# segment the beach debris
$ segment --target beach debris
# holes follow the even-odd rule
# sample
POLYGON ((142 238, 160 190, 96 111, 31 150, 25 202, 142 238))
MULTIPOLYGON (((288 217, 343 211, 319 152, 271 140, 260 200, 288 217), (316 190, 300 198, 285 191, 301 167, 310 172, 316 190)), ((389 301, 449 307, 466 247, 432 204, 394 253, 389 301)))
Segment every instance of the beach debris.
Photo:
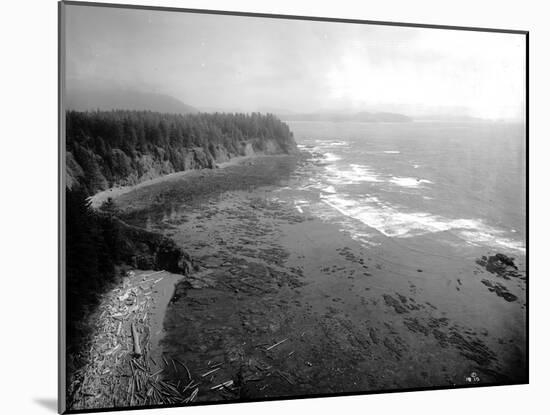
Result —
POLYGON ((151 276, 160 274, 166 271, 162 270, 159 271, 154 272, 147 274, 141 275, 141 277, 142 277, 144 281, 145 279, 146 278, 147 278, 151 276))
POLYGON ((219 367, 216 368, 211 370, 201 375, 201 377, 205 377, 219 370, 221 368, 219 367))
POLYGON ((121 346, 120 344, 117 344, 114 348, 106 352, 105 355, 109 356, 110 355, 116 352, 121 346))
POLYGON ((160 356, 162 360, 153 358, 150 341, 150 308, 153 303, 151 296, 155 285, 165 276, 160 276, 164 271, 157 271, 145 274, 140 272, 128 271, 119 286, 104 295, 95 313, 89 317, 94 326, 95 331, 89 347, 80 358, 85 362, 79 364, 80 368, 74 371, 68 382, 69 407, 71 410, 119 407, 143 405, 182 404, 195 401, 199 392, 198 384, 192 380, 192 374, 186 365, 175 359, 171 359, 171 366, 164 356, 160 356), (170 367, 178 374, 177 364, 182 365, 190 383, 179 380, 171 381, 162 379, 161 375, 170 367), (154 276, 161 277, 154 280, 154 276))
POLYGON ((279 370, 275 372, 278 375, 290 384, 292 385, 296 384, 288 377, 288 375, 279 370))
POLYGON ((153 373, 148 376, 150 377, 154 377, 163 372, 165 370, 161 368, 162 369, 160 369, 153 373))
POLYGON ((266 351, 268 351, 274 348, 287 341, 289 339, 287 338, 284 339, 274 344, 266 349, 266 351))
POLYGON ((234 384, 233 380, 229 380, 229 381, 224 382, 215 386, 211 387, 210 390, 218 390, 224 388, 228 388, 234 384))
POLYGON ((192 380, 191 374, 187 366, 183 363, 177 359, 174 359, 177 363, 184 367, 187 373, 189 380, 192 380))
POLYGON ((134 323, 132 323, 131 326, 133 340, 134 348, 134 355, 139 356, 142 354, 140 345, 139 340, 139 335, 136 328, 134 323))
POLYGON ((469 383, 477 383, 481 380, 480 379, 475 371, 470 374, 470 376, 466 377, 465 380, 469 383))
POLYGON ((198 393, 199 389, 200 388, 195 388, 194 390, 188 398, 184 400, 184 403, 189 403, 193 401, 196 397, 198 393))

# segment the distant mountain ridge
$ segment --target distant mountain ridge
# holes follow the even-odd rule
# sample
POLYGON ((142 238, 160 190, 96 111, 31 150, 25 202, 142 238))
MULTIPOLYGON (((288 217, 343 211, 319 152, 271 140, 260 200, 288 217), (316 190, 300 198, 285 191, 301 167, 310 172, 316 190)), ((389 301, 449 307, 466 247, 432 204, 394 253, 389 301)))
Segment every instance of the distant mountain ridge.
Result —
POLYGON ((490 121, 483 118, 466 115, 454 114, 435 114, 433 115, 427 115, 419 116, 415 117, 416 120, 423 121, 429 121, 450 122, 485 122, 490 121))
POLYGON ((103 111, 122 109, 122 110, 147 111, 178 114, 191 114, 200 112, 197 109, 171 96, 163 94, 137 91, 126 89, 108 89, 78 88, 72 89, 68 88, 66 96, 65 108, 69 110, 82 111, 102 110, 103 111))
POLYGON ((281 114, 280 117, 285 120, 292 121, 323 121, 342 122, 346 121, 367 122, 413 122, 412 118, 402 114, 387 112, 358 112, 356 113, 316 113, 294 114, 281 114))

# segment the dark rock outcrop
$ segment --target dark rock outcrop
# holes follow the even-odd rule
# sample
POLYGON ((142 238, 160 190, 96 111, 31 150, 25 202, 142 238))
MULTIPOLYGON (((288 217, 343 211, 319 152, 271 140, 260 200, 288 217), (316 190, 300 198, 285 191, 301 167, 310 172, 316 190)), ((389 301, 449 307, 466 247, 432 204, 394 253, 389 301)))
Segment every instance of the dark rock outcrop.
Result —
POLYGON ((497 282, 492 282, 484 278, 481 282, 488 287, 489 292, 494 292, 497 296, 501 297, 508 302, 512 302, 517 300, 518 298, 517 296, 509 292, 507 288, 504 285, 497 282))
POLYGON ((174 241, 162 235, 129 225, 115 217, 111 217, 112 225, 114 230, 117 235, 119 243, 118 247, 120 260, 125 263, 136 268, 145 269, 163 270, 184 275, 188 275, 193 270, 193 260, 185 251, 178 247, 174 241))
POLYGON ((505 255, 505 254, 498 253, 489 257, 483 256, 475 262, 484 268, 489 272, 501 278, 508 280, 515 277, 522 278, 522 273, 519 272, 517 267, 514 262, 513 258, 505 255))

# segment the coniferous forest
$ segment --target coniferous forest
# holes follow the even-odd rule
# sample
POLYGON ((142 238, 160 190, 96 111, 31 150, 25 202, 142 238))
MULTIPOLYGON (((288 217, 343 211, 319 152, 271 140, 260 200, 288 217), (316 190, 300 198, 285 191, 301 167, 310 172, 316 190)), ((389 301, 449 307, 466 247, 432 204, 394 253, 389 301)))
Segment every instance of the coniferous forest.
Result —
POLYGON ((147 111, 130 111, 116 110, 87 112, 68 111, 66 116, 67 184, 68 188, 79 187, 89 194, 117 185, 129 185, 164 174, 198 168, 214 168, 218 162, 224 162, 233 157, 261 153, 289 153, 296 147, 288 126, 271 114, 263 115, 258 113, 246 114, 205 113, 193 114, 164 114, 147 111))
POLYGON ((70 190, 66 189, 66 265, 67 347, 75 353, 81 352, 87 338, 89 329, 87 318, 96 306, 99 296, 116 280, 115 264, 119 261, 117 230, 113 225, 112 218, 107 215, 94 212, 91 208, 85 192, 81 189, 70 190))
POLYGON ((186 273, 192 259, 171 241, 157 234, 130 227, 119 219, 114 205, 107 203, 99 211, 91 208, 88 197, 101 190, 117 185, 133 184, 156 176, 189 169, 214 168, 217 164, 233 157, 261 153, 289 153, 295 149, 295 143, 288 126, 272 115, 207 113, 180 115, 141 111, 114 110, 86 112, 68 111, 66 115, 66 251, 68 348, 79 352, 86 343, 90 328, 85 324, 86 318, 96 307, 98 299, 117 279, 117 268, 127 266, 146 269, 168 269, 178 273, 186 273))

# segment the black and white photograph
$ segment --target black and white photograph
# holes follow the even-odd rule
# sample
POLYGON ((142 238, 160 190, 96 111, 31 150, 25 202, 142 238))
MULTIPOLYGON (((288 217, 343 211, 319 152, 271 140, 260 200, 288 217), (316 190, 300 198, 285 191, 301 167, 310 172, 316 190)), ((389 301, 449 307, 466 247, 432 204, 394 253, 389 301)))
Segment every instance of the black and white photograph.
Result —
POLYGON ((524 31, 199 10, 106 5, 67 1, 59 3, 61 263, 61 412, 164 407, 520 384, 528 383, 528 68, 528 32, 524 31))

